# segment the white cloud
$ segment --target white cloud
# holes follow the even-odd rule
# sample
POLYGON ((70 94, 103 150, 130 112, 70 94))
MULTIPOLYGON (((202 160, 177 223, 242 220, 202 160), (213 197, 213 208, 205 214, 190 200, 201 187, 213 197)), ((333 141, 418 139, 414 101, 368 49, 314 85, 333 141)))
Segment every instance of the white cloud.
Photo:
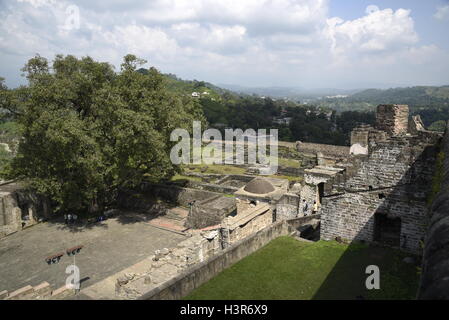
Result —
POLYGON ((145 59, 164 72, 172 72, 184 77, 201 79, 221 83, 225 82, 252 85, 291 85, 302 81, 303 86, 329 86, 329 82, 340 79, 343 71, 346 77, 357 78, 347 73, 348 67, 357 64, 357 70, 372 70, 372 74, 387 72, 395 67, 408 69, 410 61, 425 65, 433 64, 432 57, 443 57, 442 51, 435 45, 419 46, 419 39, 410 10, 402 9, 380 9, 374 5, 368 6, 360 18, 346 21, 340 18, 329 16, 329 2, 324 0, 158 0, 143 2, 135 0, 124 2, 117 0, 105 2, 82 0, 76 2, 79 9, 79 28, 66 28, 68 16, 67 8, 74 3, 66 0, 6 0, 0 4, 0 61, 8 61, 8 66, 0 66, 0 75, 11 79, 11 62, 15 61, 17 73, 26 60, 36 53, 51 58, 57 53, 81 55, 90 55, 96 59, 119 65, 123 56, 128 53, 133 53, 145 59))
POLYGON ((437 11, 434 15, 435 18, 439 20, 449 20, 449 5, 445 5, 447 6, 438 7, 437 10, 437 11))
POLYGON ((383 10, 367 10, 368 14, 363 17, 355 20, 345 21, 339 18, 333 18, 328 20, 328 29, 325 31, 332 42, 332 47, 335 54, 349 55, 354 52, 361 53, 375 53, 392 51, 405 46, 413 45, 418 42, 418 36, 414 29, 414 24, 413 20, 410 16, 410 10, 399 9, 395 11, 391 9, 385 9, 383 10))
POLYGON ((169 57, 176 56, 178 48, 176 41, 169 38, 165 32, 157 28, 150 28, 142 25, 130 24, 132 25, 114 27, 113 31, 108 31, 98 34, 98 40, 103 44, 110 45, 119 50, 123 48, 137 55, 144 56, 154 56, 158 59, 164 59, 169 57))
POLYGON ((55 4, 55 0, 17 0, 17 2, 23 3, 27 3, 32 5, 33 7, 38 8, 43 6, 52 5, 50 4, 55 4))

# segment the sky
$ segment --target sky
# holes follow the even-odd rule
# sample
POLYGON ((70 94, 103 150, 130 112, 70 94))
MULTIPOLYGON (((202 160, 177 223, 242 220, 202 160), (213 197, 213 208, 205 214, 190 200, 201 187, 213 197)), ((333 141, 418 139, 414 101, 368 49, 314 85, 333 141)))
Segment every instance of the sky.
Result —
POLYGON ((0 0, 0 77, 4 77, 9 88, 27 83, 20 70, 28 59, 38 54, 52 60, 56 54, 72 54, 78 57, 90 56, 99 61, 112 63, 118 71, 123 57, 130 52, 148 61, 145 67, 153 66, 165 73, 172 73, 184 79, 195 79, 220 84, 230 84, 251 87, 275 86, 282 87, 354 89, 372 87, 381 88, 420 85, 449 85, 449 0, 210 0, 131 0, 125 1, 113 0, 103 1, 81 0, 77 1, 55 0, 0 0))

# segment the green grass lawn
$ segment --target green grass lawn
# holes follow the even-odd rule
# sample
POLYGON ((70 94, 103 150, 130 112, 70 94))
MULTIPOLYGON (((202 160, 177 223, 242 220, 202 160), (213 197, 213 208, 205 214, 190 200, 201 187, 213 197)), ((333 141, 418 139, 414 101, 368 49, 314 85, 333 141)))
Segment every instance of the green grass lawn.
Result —
POLYGON ((313 243, 299 241, 291 237, 285 236, 274 240, 264 247, 238 262, 192 292, 184 299, 212 299, 216 300, 227 299, 232 300, 249 299, 354 299, 360 295, 367 299, 414 299, 417 290, 419 278, 419 271, 417 266, 406 264, 401 260, 408 255, 395 249, 376 247, 359 244, 346 245, 335 242, 320 241, 313 243), (377 265, 380 270, 380 290, 367 290, 365 286, 366 279, 369 275, 364 273, 368 265, 377 265))

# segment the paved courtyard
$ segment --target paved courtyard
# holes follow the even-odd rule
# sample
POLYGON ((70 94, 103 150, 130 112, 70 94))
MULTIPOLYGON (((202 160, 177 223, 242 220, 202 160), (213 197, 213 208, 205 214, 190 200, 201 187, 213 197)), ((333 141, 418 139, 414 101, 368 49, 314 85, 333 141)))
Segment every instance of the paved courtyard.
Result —
POLYGON ((179 242, 185 239, 183 235, 161 229, 151 225, 145 216, 137 214, 127 214, 85 227, 68 227, 62 223, 42 223, 6 237, 0 240, 0 291, 4 290, 13 291, 27 285, 36 285, 44 281, 49 282, 55 289, 64 285, 67 275, 65 271, 67 266, 73 263, 73 258, 65 254, 61 259, 59 264, 49 265, 45 262, 45 257, 62 252, 69 248, 79 245, 85 246, 76 257, 76 265, 80 268, 81 288, 85 288, 144 259, 158 249, 174 247, 179 242))

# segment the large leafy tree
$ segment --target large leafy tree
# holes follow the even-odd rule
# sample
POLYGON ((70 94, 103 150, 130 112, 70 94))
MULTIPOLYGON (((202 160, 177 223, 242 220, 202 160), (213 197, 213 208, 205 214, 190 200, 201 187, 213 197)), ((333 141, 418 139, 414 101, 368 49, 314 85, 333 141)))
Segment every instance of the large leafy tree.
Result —
POLYGON ((62 212, 70 210, 95 212, 102 209, 105 205, 114 200, 118 190, 139 185, 144 180, 155 182, 169 177, 180 170, 170 160, 170 149, 176 142, 169 141, 170 133, 176 128, 184 128, 191 131, 193 119, 203 121, 201 109, 198 104, 187 97, 174 96, 165 89, 163 77, 154 67, 145 74, 136 72, 137 68, 146 62, 132 55, 125 56, 120 71, 116 73, 110 64, 97 62, 88 56, 80 59, 73 56, 57 55, 51 65, 45 58, 37 56, 29 60, 23 69, 29 83, 20 95, 20 102, 13 112, 17 112, 17 118, 23 129, 23 137, 19 145, 18 153, 11 165, 11 175, 28 181, 38 191, 51 197, 57 204, 57 209, 62 212))

